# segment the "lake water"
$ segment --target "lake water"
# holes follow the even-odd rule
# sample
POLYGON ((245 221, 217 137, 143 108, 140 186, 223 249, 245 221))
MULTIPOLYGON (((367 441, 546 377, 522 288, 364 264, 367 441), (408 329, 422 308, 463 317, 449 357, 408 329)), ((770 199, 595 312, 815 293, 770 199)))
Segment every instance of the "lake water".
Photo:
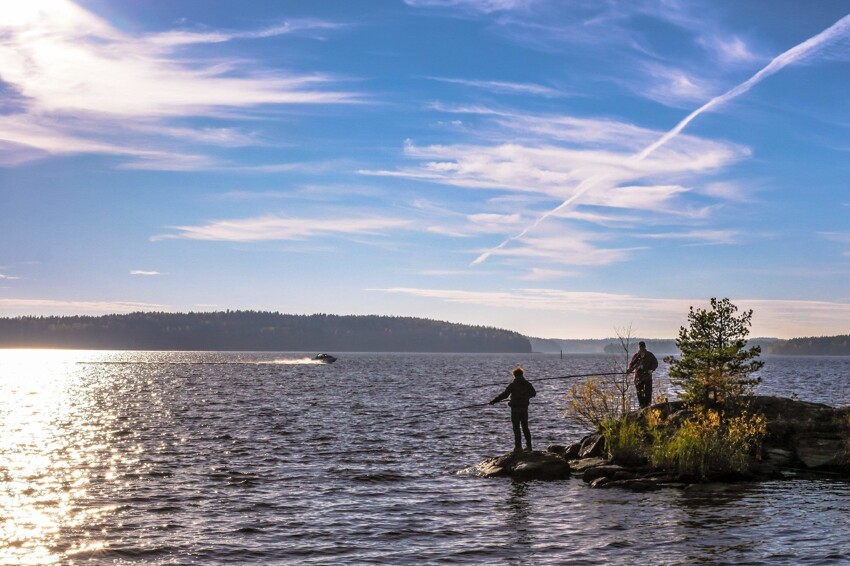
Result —
MULTIPOLYGON (((483 407, 416 418, 413 414, 486 401, 500 392, 515 364, 524 365, 529 379, 609 370, 609 356, 345 354, 333 365, 311 364, 300 354, 0 351, 0 564, 45 564, 61 562, 195 564, 247 563, 392 564, 449 562, 499 564, 711 564, 715 563, 824 564, 850 562, 850 482, 800 480, 663 490, 650 493, 590 489, 579 479, 548 483, 476 478, 454 473, 458 470, 513 448, 507 406, 483 407), (473 384, 502 382, 482 389, 473 384)), ((760 392, 841 405, 850 404, 850 358, 767 357, 760 392)), ((563 416, 568 380, 538 381, 530 422, 537 448, 576 441, 587 430, 563 416)), ((664 384, 664 366, 655 376, 664 384)))

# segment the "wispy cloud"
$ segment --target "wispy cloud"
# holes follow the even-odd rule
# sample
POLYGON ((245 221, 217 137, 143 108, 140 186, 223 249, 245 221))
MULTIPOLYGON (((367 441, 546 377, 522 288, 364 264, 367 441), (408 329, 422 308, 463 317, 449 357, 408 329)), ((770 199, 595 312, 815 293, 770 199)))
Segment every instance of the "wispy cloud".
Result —
POLYGON ((703 35, 696 41, 706 49, 714 53, 721 62, 728 64, 748 64, 763 61, 765 57, 753 51, 751 46, 743 39, 736 35, 721 36, 719 35, 703 35))
POLYGON ((146 40, 155 45, 160 45, 169 47, 186 45, 210 43, 220 43, 238 39, 258 39, 302 32, 310 32, 320 30, 333 30, 347 27, 346 24, 313 19, 294 19, 275 26, 253 31, 203 31, 177 30, 160 33, 147 36, 146 40))
MULTIPOLYGON (((747 92, 758 83, 789 65, 813 56, 823 47, 846 37, 850 31, 850 16, 846 16, 827 29, 777 56, 771 62, 748 79, 722 94, 713 98, 689 114, 674 127, 641 151, 630 156, 622 165, 629 167, 638 165, 678 137, 686 126, 703 113, 722 105, 747 92)), ((546 219, 574 204, 587 193, 599 186, 610 182, 612 176, 610 171, 598 171, 586 177, 574 187, 572 194, 558 206, 542 215, 516 235, 504 240, 494 248, 480 255, 474 260, 473 264, 481 263, 496 251, 501 249, 510 243, 524 237, 546 219)))
POLYGON ((128 301, 82 301, 51 299, 26 299, 0 298, 0 312, 9 315, 46 314, 86 314, 90 315, 133 312, 142 311, 156 311, 167 310, 168 305, 128 301))
POLYGON ((720 181, 716 182, 710 182, 703 185, 697 189, 698 192, 705 195, 731 202, 737 202, 748 203, 754 200, 752 194, 756 190, 751 186, 745 187, 738 183, 726 181, 720 181))
POLYGON ((410 221, 386 217, 317 219, 311 218, 288 218, 271 215, 235 220, 221 220, 198 226, 174 226, 175 233, 152 236, 151 240, 181 239, 240 242, 253 242, 283 240, 296 240, 333 235, 385 235, 387 231, 397 230, 409 226, 410 221))
POLYGON ((490 92, 530 95, 548 97, 557 97, 566 95, 562 91, 549 87, 533 83, 523 83, 507 81, 489 80, 480 80, 453 78, 436 77, 427 77, 432 80, 446 83, 455 84, 486 90, 490 92))
MULTIPOLYGON (((402 177, 473 189, 498 189, 510 194, 537 195, 559 200, 576 194, 585 179, 596 176, 606 177, 581 201, 583 207, 604 207, 626 211, 643 211, 644 214, 702 217, 706 210, 690 208, 678 201, 692 191, 681 184, 652 184, 653 179, 692 179, 721 170, 747 156, 750 152, 745 148, 732 144, 690 137, 680 139, 680 143, 640 163, 627 162, 633 139, 630 135, 636 128, 628 124, 623 125, 624 136, 616 136, 616 123, 600 120, 604 132, 597 135, 599 146, 581 149, 551 145, 529 145, 509 144, 494 146, 478 145, 416 146, 409 141, 405 147, 406 155, 423 161, 420 166, 393 170, 360 170, 365 175, 402 177)), ((582 220, 611 221, 615 218, 586 208, 582 220)), ((500 221, 498 227, 502 233, 516 225, 515 221, 508 222, 500 221)), ((590 128, 590 121, 584 121, 582 129, 590 128)), ((565 210, 564 217, 575 215, 565 210)))
POLYGON ((21 279, 20 277, 7 275, 0 273, 0 280, 10 281, 13 280, 17 280, 21 279))
MULTIPOLYGON (((204 65, 192 60, 181 59, 175 49, 175 42, 162 42, 163 35, 129 36, 68 0, 34 0, 25 6, 5 4, 0 8, 5 24, 0 27, 6 37, 0 51, 0 66, 3 70, 3 80, 15 87, 34 109, 45 112, 87 112, 125 117, 198 114, 222 107, 244 108, 262 104, 351 102, 354 94, 317 88, 330 83, 332 78, 319 74, 296 75, 260 70, 238 73, 235 61, 218 61, 204 65)), ((225 33, 220 40, 228 40, 225 33)))
POLYGON ((574 271, 534 267, 529 271, 520 277, 520 279, 530 281, 544 281, 567 278, 576 276, 578 273, 574 271))
POLYGON ((490 250, 504 259, 557 265, 598 266, 629 260, 645 246, 602 244, 606 236, 577 232, 567 221, 589 223, 615 231, 646 224, 679 224, 686 220, 707 221, 714 208, 705 198, 724 199, 723 190, 707 196, 705 190, 697 193, 688 185, 704 186, 706 179, 750 155, 749 149, 735 144, 684 135, 639 162, 629 158, 664 133, 611 119, 527 114, 501 109, 439 106, 439 112, 471 112, 492 126, 480 128, 480 138, 499 140, 502 134, 519 141, 491 144, 483 143, 419 146, 408 140, 405 144, 405 154, 420 164, 391 170, 360 170, 363 175, 409 178, 474 190, 497 190, 515 199, 496 210, 496 198, 484 204, 487 210, 471 214, 441 214, 428 231, 456 237, 517 232, 540 216, 540 207, 550 206, 551 201, 582 197, 575 207, 566 207, 549 215, 558 220, 557 230, 537 234, 512 250, 490 250), (590 191, 584 188, 590 179, 595 184, 590 191))
POLYGON ((257 31, 239 32, 173 32, 145 35, 129 35, 69 0, 35 0, 25 3, 0 3, 0 78, 17 96, 15 109, 2 117, 0 141, 12 143, 0 147, 4 154, 14 151, 15 157, 0 156, 7 165, 50 154, 99 153, 140 157, 135 168, 191 169, 207 159, 192 152, 148 149, 150 138, 169 138, 186 142, 225 147, 236 147, 256 143, 254 136, 229 128, 189 128, 172 124, 169 120, 189 116, 212 115, 225 109, 261 108, 268 105, 353 103, 360 99, 356 93, 334 89, 335 78, 321 73, 296 73, 261 68, 249 61, 216 58, 182 57, 181 47, 193 44, 216 43, 238 38, 261 38, 308 29, 334 29, 340 24, 317 21, 296 21, 257 31), (128 137, 127 132, 149 137, 145 140, 128 137), (184 153, 183 157, 166 158, 165 153, 184 153))
MULTIPOLYGON (((470 188, 498 189, 541 194, 556 198, 566 197, 576 192, 576 186, 584 180, 595 175, 605 177, 604 188, 613 189, 619 184, 651 179, 664 175, 690 175, 720 169, 748 155, 748 149, 739 146, 695 138, 690 138, 650 159, 639 162, 625 161, 629 154, 615 147, 603 149, 576 149, 550 145, 541 146, 506 144, 496 146, 474 145, 451 145, 417 146, 410 142, 405 144, 405 152, 409 157, 425 160, 421 166, 394 170, 361 170, 360 174, 405 177, 470 188)), ((625 191, 610 196, 624 196, 625 191)))
POLYGON ((592 267, 604 266, 625 261, 633 257, 636 252, 646 249, 646 246, 620 247, 605 247, 604 242, 596 243, 600 238, 594 235, 561 229, 559 234, 553 235, 547 235, 537 234, 528 238, 516 246, 492 251, 493 254, 503 258, 523 260, 534 265, 542 263, 561 265, 592 267))
MULTIPOLYGON (((568 320, 572 317, 606 321, 603 327, 614 328, 632 320, 642 321, 642 328, 651 328, 654 335, 674 337, 677 329, 684 323, 690 306, 707 307, 707 299, 662 299, 623 294, 547 289, 514 289, 503 291, 476 291, 396 287, 378 289, 372 291, 428 298, 443 302, 477 306, 495 310, 511 310, 564 313, 558 319, 568 320)), ((781 300, 746 299, 732 299, 740 309, 753 309, 755 313, 752 335, 789 338, 811 332, 846 333, 846 322, 850 314, 850 303, 834 301, 781 300)))
POLYGON ((672 106, 679 106, 684 104, 701 102, 711 97, 719 90, 717 85, 703 77, 697 75, 684 69, 654 62, 643 63, 643 71, 640 76, 640 80, 635 82, 627 82, 637 93, 647 98, 672 106))
MULTIPOLYGON (((836 242, 844 246, 850 246, 850 232, 819 232, 820 236, 831 241, 836 242)), ((844 257, 850 257, 850 250, 842 252, 844 257)))
POLYGON ((850 244, 850 232, 836 232, 818 232, 821 236, 832 241, 846 244, 850 244))
POLYGON ((138 276, 157 276, 162 275, 161 273, 157 271, 135 270, 131 270, 129 275, 138 276))
POLYGON ((649 233, 640 235, 640 237, 652 239, 669 240, 678 240, 693 241, 702 244, 737 244, 742 234, 737 230, 687 230, 689 231, 660 233, 649 233))
POLYGON ((541 0, 404 0, 406 4, 414 7, 435 8, 452 8, 484 13, 501 12, 517 10, 525 11, 533 4, 541 0))

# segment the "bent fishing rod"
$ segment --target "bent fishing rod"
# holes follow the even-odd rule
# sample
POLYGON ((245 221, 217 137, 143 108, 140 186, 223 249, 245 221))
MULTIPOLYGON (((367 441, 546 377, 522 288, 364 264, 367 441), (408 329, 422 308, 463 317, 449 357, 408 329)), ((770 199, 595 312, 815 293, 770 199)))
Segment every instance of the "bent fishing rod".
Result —
MULTIPOLYGON (((575 374, 562 376, 546 377, 534 379, 532 383, 543 381, 561 379, 565 379, 583 377, 606 376, 624 375, 631 372, 626 371, 621 372, 595 373, 579 374, 575 374)), ((494 386, 499 385, 505 385, 504 381, 500 382, 474 385, 469 386, 470 389, 494 386)))

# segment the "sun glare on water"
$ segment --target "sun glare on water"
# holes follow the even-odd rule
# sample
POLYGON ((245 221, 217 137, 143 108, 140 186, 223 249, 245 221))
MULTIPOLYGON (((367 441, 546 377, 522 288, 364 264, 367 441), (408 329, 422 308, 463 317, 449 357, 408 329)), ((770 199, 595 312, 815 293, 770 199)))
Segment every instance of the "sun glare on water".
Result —
POLYGON ((0 350, 0 501, 0 564, 41 564, 54 563, 79 553, 95 554, 102 545, 96 540, 78 536, 66 537, 75 527, 94 521, 109 508, 79 505, 86 495, 91 479, 92 462, 102 463, 104 447, 93 438, 103 423, 85 422, 84 400, 78 398, 80 374, 75 362, 96 357, 97 353, 47 350, 0 350), (87 435, 93 442, 81 442, 87 435))

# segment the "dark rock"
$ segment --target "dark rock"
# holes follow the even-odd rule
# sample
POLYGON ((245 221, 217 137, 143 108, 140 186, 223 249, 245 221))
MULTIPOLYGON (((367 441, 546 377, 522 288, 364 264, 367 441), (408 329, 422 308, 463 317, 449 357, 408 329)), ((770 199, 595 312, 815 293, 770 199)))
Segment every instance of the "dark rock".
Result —
POLYGON ((579 453, 579 458, 584 458, 599 457, 605 455, 605 444, 604 437, 601 433, 597 433, 585 437, 582 441, 579 453))
POLYGON ((577 442, 572 444, 568 447, 563 455, 567 460, 571 460, 578 459, 581 448, 581 442, 577 442))
POLYGON ((790 466, 794 460, 795 455, 794 452, 786 448, 778 447, 773 447, 765 446, 764 453, 765 459, 770 461, 774 466, 790 466))
POLYGON ((629 467, 633 467, 642 466, 648 463, 648 459, 644 456, 638 454, 631 450, 616 450, 611 455, 612 461, 616 464, 629 467))
POLYGON ((564 457, 567 451, 567 447, 560 445, 549 445, 546 450, 564 457))
POLYGON ((756 480, 780 479, 784 477, 782 470, 779 465, 768 459, 755 462, 751 465, 751 472, 756 480))
POLYGON ((614 473, 612 480, 617 481, 630 480, 635 479, 638 477, 637 473, 631 472, 626 470, 622 470, 614 473))
POLYGON ((568 478, 571 472, 569 464, 560 456, 552 452, 532 451, 530 452, 511 452, 498 457, 486 460, 460 472, 483 477, 490 477, 507 476, 521 480, 555 480, 568 478))
POLYGON ((602 476, 594 479, 593 481, 589 482, 591 487, 595 488, 599 487, 603 487, 611 481, 608 477, 602 476))
POLYGON ((587 483, 591 483, 595 480, 601 477, 605 477, 611 479, 617 474, 615 473, 626 471, 621 466, 613 465, 599 465, 601 466, 590 467, 584 470, 582 476, 582 480, 587 483))
POLYGON ((576 472, 582 472, 589 468, 610 464, 608 460, 601 458, 585 458, 587 459, 582 459, 570 461, 570 465, 572 470, 576 472))
POLYGON ((848 468, 848 443, 846 439, 840 438, 831 438, 809 434, 796 437, 794 445, 796 455, 807 468, 848 468))

